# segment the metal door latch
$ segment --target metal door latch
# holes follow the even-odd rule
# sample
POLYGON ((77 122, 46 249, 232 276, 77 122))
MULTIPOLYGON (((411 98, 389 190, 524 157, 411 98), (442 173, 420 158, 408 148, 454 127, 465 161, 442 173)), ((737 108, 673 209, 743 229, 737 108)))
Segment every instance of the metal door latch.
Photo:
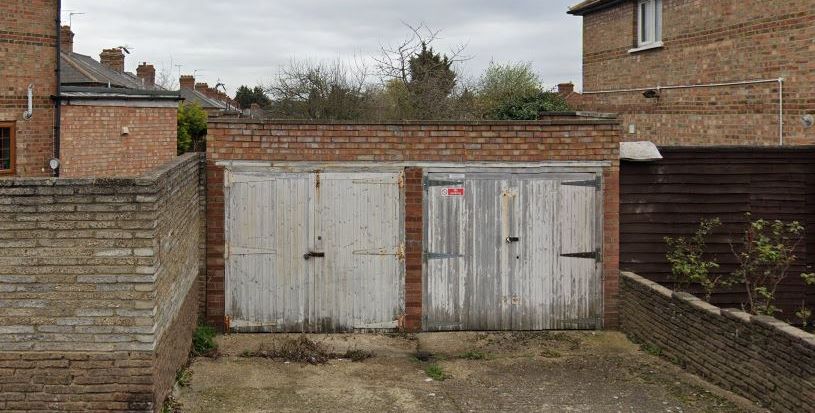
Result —
POLYGON ((323 252, 309 252, 305 254, 304 254, 303 258, 306 260, 308 260, 314 257, 315 258, 320 258, 325 257, 325 253, 323 252))
POLYGON ((512 243, 521 241, 519 237, 507 237, 506 240, 507 243, 512 243))

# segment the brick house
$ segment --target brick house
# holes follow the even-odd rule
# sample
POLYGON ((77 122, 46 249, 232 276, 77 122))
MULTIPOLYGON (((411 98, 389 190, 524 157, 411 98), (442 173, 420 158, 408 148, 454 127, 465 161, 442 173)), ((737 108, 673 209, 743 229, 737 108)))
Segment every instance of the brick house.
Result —
POLYGON ((223 92, 211 87, 206 83, 196 82, 194 75, 182 75, 179 79, 180 94, 184 98, 186 103, 193 103, 199 105, 207 114, 210 118, 226 116, 236 117, 240 115, 239 105, 232 99, 223 92))
POLYGON ((68 26, 63 26, 61 40, 61 162, 60 173, 66 177, 89 176, 119 176, 138 175, 170 161, 176 156, 177 114, 178 103, 181 99, 178 92, 164 90, 155 84, 155 68, 145 62, 139 66, 135 75, 124 71, 125 55, 121 48, 106 49, 101 52, 99 61, 73 51, 73 34, 68 26))
POLYGON ((54 155, 54 106, 51 97, 56 95, 57 83, 55 75, 57 46, 56 26, 57 10, 52 1, 40 0, 13 0, 0 2, 0 14, 3 28, 0 32, 0 85, 2 91, 0 95, 0 176, 49 176, 48 162, 54 155), (28 106, 29 90, 31 95, 31 111, 28 106))
POLYGON ((581 109, 620 113, 626 141, 649 140, 661 145, 726 145, 739 144, 762 145, 807 145, 815 142, 815 130, 810 125, 815 109, 815 50, 812 45, 815 38, 815 12, 810 1, 725 0, 712 2, 681 0, 586 0, 572 7, 568 13, 583 17, 583 92, 581 109))

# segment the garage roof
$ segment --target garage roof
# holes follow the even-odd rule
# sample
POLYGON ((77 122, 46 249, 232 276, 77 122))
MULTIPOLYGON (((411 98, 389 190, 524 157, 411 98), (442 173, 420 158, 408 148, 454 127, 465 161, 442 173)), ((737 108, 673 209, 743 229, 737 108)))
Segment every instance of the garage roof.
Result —
POLYGON ((569 14, 581 16, 605 9, 616 5, 622 3, 630 2, 630 0, 585 0, 571 7, 568 12, 569 14))

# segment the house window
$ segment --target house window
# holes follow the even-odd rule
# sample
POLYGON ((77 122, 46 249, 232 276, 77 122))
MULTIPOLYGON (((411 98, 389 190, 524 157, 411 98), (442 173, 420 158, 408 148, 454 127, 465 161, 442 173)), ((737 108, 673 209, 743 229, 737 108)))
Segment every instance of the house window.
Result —
POLYGON ((638 47, 644 47, 661 44, 662 36, 662 0, 639 0, 638 15, 638 47))
POLYGON ((15 162, 14 154, 15 146, 15 128, 13 123, 0 123, 0 174, 11 174, 14 172, 15 162))

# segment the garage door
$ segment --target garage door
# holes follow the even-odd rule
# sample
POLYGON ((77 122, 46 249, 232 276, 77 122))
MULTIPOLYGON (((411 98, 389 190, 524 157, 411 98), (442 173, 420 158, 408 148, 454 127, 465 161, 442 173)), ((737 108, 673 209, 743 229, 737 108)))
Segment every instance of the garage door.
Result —
POLYGON ((524 330, 601 328, 602 313, 601 262, 600 180, 599 175, 588 173, 526 173, 483 172, 463 174, 431 173, 426 177, 425 258, 424 327, 429 330, 524 330))
POLYGON ((359 172, 313 172, 291 173, 266 170, 228 171, 226 185, 226 244, 225 305, 231 328, 237 331, 304 332, 335 332, 362 329, 391 329, 396 327, 396 321, 404 312, 403 235, 400 172, 363 173, 359 172))

